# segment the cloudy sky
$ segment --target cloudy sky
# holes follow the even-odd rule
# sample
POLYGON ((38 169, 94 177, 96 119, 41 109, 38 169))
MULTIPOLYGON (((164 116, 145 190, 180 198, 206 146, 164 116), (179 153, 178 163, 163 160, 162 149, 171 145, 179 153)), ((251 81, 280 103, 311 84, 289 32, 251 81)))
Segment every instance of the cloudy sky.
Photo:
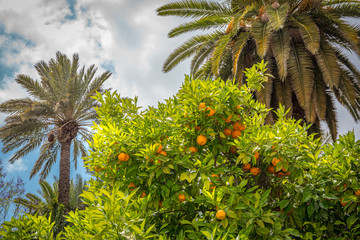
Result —
MULTIPOLYGON (((161 70, 162 64, 170 52, 190 36, 184 36, 173 39, 166 38, 170 29, 178 25, 183 20, 173 17, 162 17, 156 16, 155 10, 171 0, 33 0, 0 0, 0 103, 12 98, 27 97, 26 93, 14 82, 14 78, 17 73, 22 73, 38 79, 33 65, 42 60, 47 61, 55 56, 56 51, 60 51, 71 57, 73 53, 79 53, 81 65, 89 66, 94 63, 99 68, 98 73, 109 70, 113 73, 112 77, 107 81, 106 86, 118 91, 123 96, 131 97, 139 96, 139 101, 142 106, 155 105, 159 101, 169 97, 176 93, 189 69, 189 61, 185 61, 169 73, 165 74, 161 70)), ((34 152, 17 161, 13 166, 6 163, 10 156, 1 154, 0 156, 10 177, 20 175, 27 183, 27 191, 34 191, 37 187, 38 178, 28 181, 31 168, 38 153, 34 152)), ((344 133, 355 128, 356 138, 360 138, 360 124, 355 124, 344 108, 338 108, 338 114, 340 118, 339 129, 340 133, 344 133)), ((52 175, 59 175, 56 167, 49 175, 48 180, 52 182, 52 175)), ((0 115, 1 126, 6 115, 0 115)), ((357 65, 360 65, 359 59, 355 59, 357 65)), ((84 174, 83 170, 78 171, 84 174)))

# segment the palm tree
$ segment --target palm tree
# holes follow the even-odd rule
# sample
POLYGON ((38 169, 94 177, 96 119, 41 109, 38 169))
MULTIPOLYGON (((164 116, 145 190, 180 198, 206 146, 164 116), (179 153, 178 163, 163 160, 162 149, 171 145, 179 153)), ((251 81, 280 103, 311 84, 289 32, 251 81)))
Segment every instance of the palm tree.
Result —
MULTIPOLYGON (((346 54, 346 50, 360 58, 360 25, 355 23, 360 17, 360 1, 344 0, 277 0, 273 1, 255 0, 250 1, 242 0, 228 0, 223 3, 200 0, 185 0, 167 4, 157 9, 158 16, 178 16, 193 19, 188 23, 182 24, 169 32, 169 37, 175 37, 181 34, 197 30, 207 30, 206 34, 194 36, 177 48, 169 56, 163 65, 163 71, 168 72, 183 60, 192 56, 190 71, 195 77, 220 77, 225 80, 234 78, 241 84, 245 82, 243 70, 264 59, 268 62, 268 70, 274 77, 267 82, 262 90, 255 93, 257 99, 269 108, 277 108, 280 103, 290 110, 288 115, 312 124, 312 130, 320 133, 320 121, 326 121, 333 139, 337 137, 337 118, 335 112, 334 102, 335 98, 348 109, 356 121, 360 119, 360 73, 346 54)), ((269 114, 268 123, 273 122, 273 116, 269 114)))
MULTIPOLYGON (((35 214, 44 215, 48 216, 51 212, 55 218, 58 208, 58 196, 59 186, 58 181, 56 178, 52 186, 45 180, 40 180, 39 183, 42 191, 38 190, 38 194, 28 193, 24 196, 27 198, 17 198, 14 202, 26 208, 27 212, 30 214, 35 214)), ((69 201, 69 210, 73 211, 77 209, 84 209, 85 205, 82 201, 80 195, 86 189, 85 182, 79 174, 77 173, 75 183, 72 178, 70 182, 69 201)))
POLYGON ((79 69, 79 55, 74 53, 72 61, 63 54, 57 51, 55 59, 51 59, 47 64, 43 61, 36 64, 35 68, 40 76, 40 80, 34 80, 28 76, 21 74, 16 75, 15 81, 29 92, 30 98, 8 100, 0 105, 0 111, 9 114, 5 120, 5 125, 0 128, 0 136, 4 145, 2 151, 6 153, 18 149, 9 160, 12 163, 40 146, 40 154, 31 171, 30 179, 40 171, 41 179, 45 179, 56 161, 60 152, 60 162, 59 187, 58 202, 68 207, 70 186, 70 155, 72 151, 72 160, 76 170, 78 157, 86 154, 86 141, 91 139, 89 127, 97 116, 94 107, 99 104, 92 98, 97 92, 103 92, 102 85, 111 75, 109 70, 94 78, 97 70, 94 65, 85 70, 85 66, 79 69))

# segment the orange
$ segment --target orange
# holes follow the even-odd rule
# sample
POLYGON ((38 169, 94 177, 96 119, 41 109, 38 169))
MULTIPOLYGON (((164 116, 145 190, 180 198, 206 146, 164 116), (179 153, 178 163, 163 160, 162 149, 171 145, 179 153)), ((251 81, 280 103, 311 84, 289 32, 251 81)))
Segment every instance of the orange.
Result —
POLYGON ((193 153, 199 152, 198 151, 198 149, 192 146, 193 147, 189 147, 189 150, 193 153))
POLYGON ((128 154, 124 154, 127 156, 125 156, 125 160, 122 161, 128 161, 130 157, 128 154))
POLYGON ((224 210, 218 210, 216 214, 216 218, 220 220, 224 219, 226 216, 226 214, 224 210))
POLYGON ((249 171, 251 169, 251 165, 249 163, 247 164, 242 167, 243 171, 249 171))
POLYGON ((161 144, 159 143, 155 144, 156 147, 157 145, 156 153, 160 153, 161 152, 163 148, 161 144))
POLYGON ((204 109, 206 106, 207 105, 203 102, 199 104, 199 109, 204 109))
POLYGON ((198 131, 202 128, 200 126, 196 126, 195 129, 197 131, 198 131))
POLYGON ((167 156, 167 153, 164 151, 160 151, 159 154, 166 156, 167 156))
POLYGON ((220 177, 216 174, 212 174, 211 177, 215 177, 219 178, 220 177))
POLYGON ((141 198, 144 198, 146 195, 147 194, 143 191, 141 195, 141 198))
POLYGON ((275 156, 272 160, 272 161, 273 166, 277 166, 277 165, 280 161, 280 159, 276 158, 275 156))
POLYGON ((237 130, 242 131, 246 129, 245 125, 240 123, 239 125, 239 129, 237 130))
POLYGON ((274 174, 275 172, 275 170, 274 166, 270 165, 267 170, 269 173, 274 174))
POLYGON ((237 130, 242 131, 239 129, 243 128, 241 126, 241 123, 238 122, 234 122, 233 125, 233 129, 235 130, 237 130))
POLYGON ((241 132, 238 130, 234 130, 233 132, 232 130, 231 136, 235 139, 237 139, 240 135, 241 137, 241 132))
MULTIPOLYGON (((212 189, 212 190, 217 186, 211 186, 210 189, 212 189)), ((212 181, 211 183, 210 181, 210 185, 213 185, 212 181)))
POLYGON ((179 194, 178 197, 179 201, 181 202, 185 201, 186 198, 184 194, 179 194))
POLYGON ((256 152, 254 154, 255 159, 258 160, 259 158, 259 154, 260 153, 256 152))
POLYGON ((285 173, 285 176, 288 176, 292 173, 289 171, 285 173))
POLYGON ((223 132, 226 136, 230 136, 232 131, 230 130, 232 129, 225 128, 223 132))
POLYGON ((134 190, 132 189, 138 187, 133 183, 130 183, 128 186, 129 189, 132 190, 134 190))
POLYGON ((344 207, 349 203, 347 202, 343 202, 343 197, 340 201, 341 205, 344 207))
POLYGON ((216 111, 210 107, 208 107, 205 109, 211 111, 206 115, 209 116, 213 116, 214 115, 216 111))
POLYGON ((236 154, 237 154, 237 151, 235 147, 233 145, 230 149, 231 153, 236 154))
POLYGON ((126 157, 126 153, 120 153, 118 156, 119 161, 125 161, 126 157))
POLYGON ((359 189, 355 191, 354 192, 356 196, 360 196, 360 190, 359 189))
POLYGON ((252 167, 251 169, 250 167, 250 174, 251 172, 253 176, 257 176, 261 171, 260 169, 256 167, 252 167))
POLYGON ((205 145, 207 141, 207 138, 203 135, 199 135, 197 138, 197 143, 200 145, 205 145))
POLYGON ((281 177, 285 176, 285 173, 281 171, 277 173, 278 178, 279 177, 281 177))
POLYGON ((240 107, 240 105, 237 105, 236 108, 237 111, 240 107))
POLYGON ((232 115, 230 115, 225 119, 225 123, 227 123, 231 122, 232 115))
POLYGON ((98 172, 101 170, 101 167, 95 166, 95 171, 98 172))

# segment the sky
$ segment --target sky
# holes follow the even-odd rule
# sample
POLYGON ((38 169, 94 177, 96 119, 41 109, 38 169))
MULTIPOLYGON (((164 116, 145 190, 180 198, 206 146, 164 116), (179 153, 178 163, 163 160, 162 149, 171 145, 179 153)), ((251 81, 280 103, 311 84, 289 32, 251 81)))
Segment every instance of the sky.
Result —
MULTIPOLYGON (((0 103, 10 99, 27 97, 27 93, 16 84, 14 80, 16 74, 20 73, 28 75, 34 79, 38 78, 34 66, 39 60, 47 61, 54 57, 57 51, 64 53, 70 58, 75 53, 79 54, 81 65, 89 66, 95 64, 98 68, 99 74, 108 69, 113 73, 104 86, 116 90, 124 97, 133 97, 138 96, 140 105, 146 107, 168 98, 176 93, 184 80, 184 74, 189 74, 190 60, 185 61, 168 73, 162 73, 162 64, 170 53, 190 36, 186 35, 171 39, 167 37, 167 32, 184 21, 175 17, 160 17, 156 15, 156 9, 172 0, 30 0, 0 0, 0 103)), ((38 176, 29 181, 29 174, 39 152, 35 151, 12 164, 7 162, 11 154, 0 154, 9 177, 20 176, 26 183, 26 192, 35 192, 38 188, 38 176)), ((343 134, 354 129, 356 138, 360 139, 360 124, 356 124, 344 108, 337 106, 339 119, 339 133, 343 134)), ((77 171, 72 171, 72 177, 79 173, 88 178, 81 164, 77 171)), ((48 181, 53 181, 53 175, 58 176, 58 169, 56 165, 49 175, 48 181)), ((4 124, 5 115, 0 113, 0 126, 4 124)), ((353 58, 355 65, 360 67, 360 60, 353 58)))

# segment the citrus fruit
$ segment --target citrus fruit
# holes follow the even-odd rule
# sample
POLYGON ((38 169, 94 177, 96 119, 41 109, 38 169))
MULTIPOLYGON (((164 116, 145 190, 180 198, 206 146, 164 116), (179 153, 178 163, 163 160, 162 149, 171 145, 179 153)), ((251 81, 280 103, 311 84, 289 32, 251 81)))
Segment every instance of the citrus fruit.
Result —
POLYGON ((207 105, 203 102, 199 104, 199 109, 204 109, 206 106, 207 105))
POLYGON ((250 174, 251 172, 253 176, 257 176, 261 171, 259 168, 255 167, 251 167, 250 170, 250 174))
POLYGON ((163 148, 161 144, 160 143, 156 143, 158 144, 155 144, 156 148, 156 153, 160 153, 161 152, 163 148))
POLYGON ((226 214, 224 210, 218 210, 216 214, 216 218, 220 220, 224 219, 226 216, 226 214))
POLYGON ((225 119, 225 123, 227 123, 231 122, 232 115, 230 115, 225 119))
POLYGON ((234 132, 233 130, 231 134, 232 138, 237 139, 240 135, 241 137, 241 131, 237 130, 234 130, 234 132))
POLYGON ((235 130, 237 130, 242 131, 239 129, 243 128, 241 126, 241 123, 238 122, 234 122, 233 125, 233 129, 235 130))
POLYGON ((125 154, 125 159, 122 161, 128 161, 130 157, 128 154, 125 154))
POLYGON ((196 126, 195 129, 197 131, 201 130, 201 127, 200 126, 196 126))
POLYGON ((215 177, 219 178, 220 177, 216 174, 212 174, 211 177, 215 177))
POLYGON ((255 159, 258 160, 259 158, 259 154, 260 153, 256 152, 254 154, 255 159))
POLYGON ((226 136, 230 136, 232 131, 230 130, 232 129, 225 128, 223 132, 226 136))
POLYGON ((277 165, 280 161, 281 160, 276 157, 275 156, 272 160, 272 164, 273 166, 277 166, 277 165))
POLYGON ((355 191, 354 192, 356 196, 360 196, 360 190, 359 189, 355 191))
POLYGON ((199 152, 198 151, 198 149, 192 146, 193 147, 189 147, 189 150, 193 153, 199 152))
POLYGON ((270 165, 267 170, 269 173, 274 174, 275 172, 275 170, 274 166, 270 165))
POLYGON ((146 195, 147 194, 143 191, 141 195, 141 198, 144 198, 146 195))
POLYGON ((343 197, 340 201, 341 205, 344 207, 349 203, 347 202, 343 202, 343 197))
POLYGON ((214 115, 216 111, 210 107, 208 107, 205 109, 211 111, 206 115, 209 116, 213 116, 214 115))
POLYGON ((128 187, 130 190, 134 190, 132 189, 137 187, 133 182, 129 184, 128 187))
POLYGON ((119 161, 125 161, 126 157, 126 153, 120 153, 118 156, 119 161))
POLYGON ((164 156, 167 156, 167 153, 164 151, 161 151, 158 153, 164 156))
POLYGON ((199 135, 197 138, 197 143, 200 145, 205 145, 207 141, 207 138, 203 135, 199 135))
POLYGON ((186 198, 184 194, 179 194, 178 197, 179 201, 181 202, 185 201, 186 198))
POLYGON ((235 146, 233 146, 230 148, 230 152, 234 154, 237 154, 237 151, 235 146))
POLYGON ((245 165, 241 168, 245 171, 249 171, 251 169, 251 165, 249 163, 245 165))

